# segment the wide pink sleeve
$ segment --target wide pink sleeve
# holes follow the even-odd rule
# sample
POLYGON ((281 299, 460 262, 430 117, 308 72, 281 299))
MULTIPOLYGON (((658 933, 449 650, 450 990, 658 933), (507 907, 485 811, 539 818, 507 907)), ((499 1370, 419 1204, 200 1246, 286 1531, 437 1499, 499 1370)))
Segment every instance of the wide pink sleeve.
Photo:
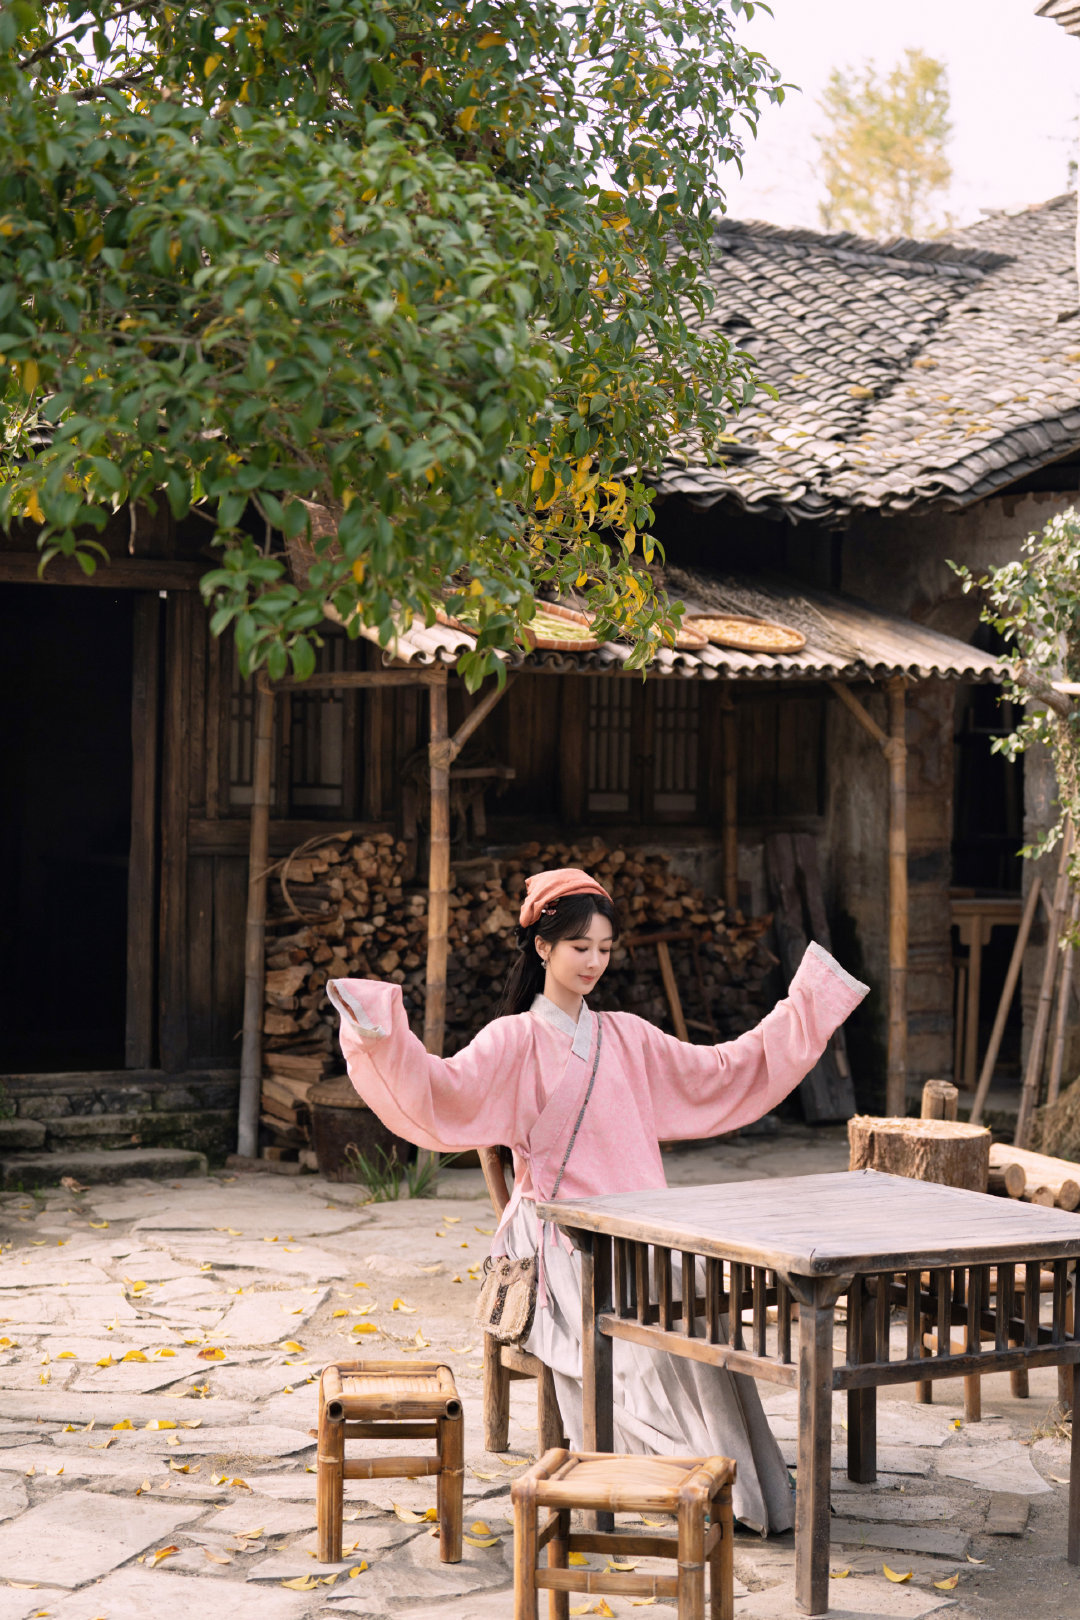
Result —
POLYGON ((826 1048, 829 1037, 868 993, 868 987, 848 973, 817 943, 809 945, 786 996, 756 1027, 735 1040, 710 1047, 688 1044, 648 1024, 646 1063, 657 1134, 662 1141, 714 1136, 737 1129, 773 1109, 810 1071, 826 1048))
POLYGON ((431 1055, 410 1029, 399 986, 372 980, 339 979, 328 982, 327 995, 341 1016, 340 1040, 350 1079, 363 1100, 393 1132, 427 1150, 457 1149, 515 1143, 524 1139, 517 1119, 521 1065, 521 1024, 516 1018, 500 1018, 485 1026, 468 1046, 447 1060, 431 1055))

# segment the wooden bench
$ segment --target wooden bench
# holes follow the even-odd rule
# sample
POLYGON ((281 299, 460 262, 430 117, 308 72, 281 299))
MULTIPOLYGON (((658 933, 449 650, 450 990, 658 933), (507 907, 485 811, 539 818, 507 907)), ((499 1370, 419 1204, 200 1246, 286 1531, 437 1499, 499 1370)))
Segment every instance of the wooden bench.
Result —
POLYGON ((604 1594, 677 1601, 678 1620, 731 1620, 734 1614, 732 1485, 737 1465, 727 1458, 681 1458, 572 1452, 559 1448, 550 1450, 511 1484, 515 1526, 514 1620, 538 1620, 538 1592, 550 1592, 550 1620, 568 1620, 570 1593, 604 1594), (599 1513, 671 1514, 678 1524, 675 1536, 641 1531, 571 1531, 572 1510, 599 1513), (662 1557, 676 1561, 674 1575, 569 1567, 570 1553, 598 1553, 611 1560, 662 1557), (538 1553, 547 1548, 546 1566, 538 1565, 538 1553), (706 1566, 709 1571, 709 1606, 706 1610, 706 1566), (542 1507, 550 1510, 542 1525, 538 1519, 542 1507))
POLYGON ((318 1560, 323 1563, 340 1562, 342 1555, 343 1480, 436 1476, 440 1556, 443 1562, 460 1562, 462 1551, 464 1442, 462 1407, 450 1367, 436 1363, 367 1361, 331 1364, 324 1369, 320 1382, 317 1470, 318 1560), (361 1459, 345 1458, 345 1441, 355 1439, 391 1439, 435 1439, 436 1456, 401 1455, 361 1459))

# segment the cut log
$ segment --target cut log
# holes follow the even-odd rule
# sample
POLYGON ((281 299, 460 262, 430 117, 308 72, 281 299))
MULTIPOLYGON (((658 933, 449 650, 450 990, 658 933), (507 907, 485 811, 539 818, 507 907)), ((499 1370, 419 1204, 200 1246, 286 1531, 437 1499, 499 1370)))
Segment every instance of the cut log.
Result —
POLYGON ((988 1129, 947 1120, 886 1118, 856 1115, 848 1123, 851 1170, 869 1169, 981 1192, 987 1191, 991 1138, 988 1129))
POLYGON ((922 1091, 921 1114, 922 1119, 941 1119, 955 1121, 957 1117, 959 1089, 953 1084, 944 1080, 934 1079, 926 1082, 922 1091))
POLYGON ((1080 1164, 1005 1144, 994 1144, 990 1151, 990 1167, 996 1171, 1008 1164, 1017 1165, 1025 1177, 1025 1190, 1019 1195, 1033 1202, 1046 1202, 1033 1196, 1036 1190, 1050 1190, 1057 1207, 1067 1211, 1074 1211, 1080 1207, 1080 1164))
POLYGON ((992 1162, 993 1149, 992 1148, 987 1191, 996 1195, 1019 1199, 1023 1197, 1026 1184, 1026 1175, 1021 1165, 1011 1162, 996 1166, 992 1162))

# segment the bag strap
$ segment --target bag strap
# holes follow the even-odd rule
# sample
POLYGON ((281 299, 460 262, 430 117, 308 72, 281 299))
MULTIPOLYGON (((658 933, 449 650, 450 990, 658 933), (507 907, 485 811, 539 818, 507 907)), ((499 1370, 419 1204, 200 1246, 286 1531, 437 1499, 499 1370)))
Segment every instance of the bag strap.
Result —
POLYGON ((597 1012, 597 1041, 592 1070, 587 1090, 557 1176, 551 1196, 553 1202, 557 1198, 566 1166, 572 1151, 593 1090, 598 1068, 602 1042, 602 1016, 597 1012))

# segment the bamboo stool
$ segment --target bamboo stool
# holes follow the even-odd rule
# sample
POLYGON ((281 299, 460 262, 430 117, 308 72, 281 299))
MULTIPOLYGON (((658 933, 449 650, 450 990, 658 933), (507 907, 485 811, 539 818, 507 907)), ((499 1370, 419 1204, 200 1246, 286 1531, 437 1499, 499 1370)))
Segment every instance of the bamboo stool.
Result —
POLYGON ((462 1408, 451 1369, 441 1363, 366 1361, 331 1364, 324 1369, 320 1381, 317 1472, 318 1562, 338 1562, 342 1559, 344 1479, 437 1476, 437 1510, 441 1561, 453 1563, 462 1559, 464 1441, 462 1408), (436 1439, 436 1457, 398 1456, 346 1460, 346 1439, 436 1439))
POLYGON ((538 1591, 549 1590, 549 1620, 568 1620, 570 1592, 677 1599, 679 1620, 706 1620, 705 1568, 710 1570, 709 1616, 714 1620, 731 1620, 734 1615, 732 1485, 737 1467, 732 1460, 581 1453, 554 1448, 511 1484, 515 1524, 514 1620, 538 1620, 538 1591), (677 1516, 677 1536, 646 1533, 570 1532, 571 1510, 662 1512, 677 1516), (568 1554, 594 1552, 613 1558, 655 1556, 676 1559, 677 1574, 663 1575, 569 1568, 568 1554), (537 1566, 538 1553, 547 1547, 547 1567, 537 1566), (542 1526, 537 1518, 541 1506, 552 1510, 542 1526))

